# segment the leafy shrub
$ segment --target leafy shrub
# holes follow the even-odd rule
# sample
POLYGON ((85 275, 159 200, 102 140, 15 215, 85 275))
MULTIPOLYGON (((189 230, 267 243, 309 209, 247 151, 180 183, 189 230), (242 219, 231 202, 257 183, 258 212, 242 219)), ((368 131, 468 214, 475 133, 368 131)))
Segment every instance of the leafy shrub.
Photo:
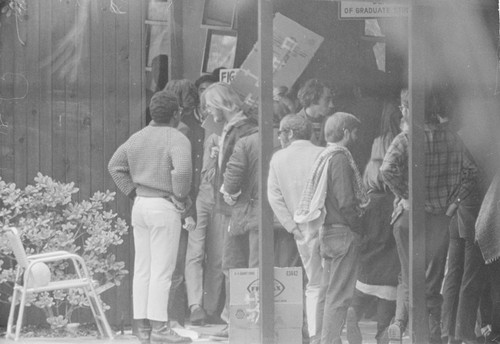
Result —
MULTIPOLYGON (((108 192, 96 192, 90 199, 76 202, 71 199, 79 190, 71 183, 61 183, 39 173, 35 179, 35 185, 29 185, 23 190, 17 189, 14 183, 7 183, 0 178, 0 228, 11 226, 18 228, 28 255, 59 250, 64 250, 81 255, 86 262, 91 276, 97 283, 96 287, 104 289, 114 286, 118 286, 128 271, 124 269, 125 263, 117 260, 112 252, 114 247, 122 244, 124 235, 128 229, 126 222, 109 209, 116 193, 108 192)), ((45 313, 48 322, 54 329, 63 327, 70 322, 72 314, 76 309, 90 307, 81 289, 72 289, 34 294, 28 299, 28 305, 42 309, 45 313)), ((15 259, 5 237, 0 239, 0 302, 10 302, 15 274, 15 259)), ((52 274, 52 282, 77 277, 70 263, 64 261, 48 264, 52 274)), ((104 309, 110 309, 104 303, 104 309)))

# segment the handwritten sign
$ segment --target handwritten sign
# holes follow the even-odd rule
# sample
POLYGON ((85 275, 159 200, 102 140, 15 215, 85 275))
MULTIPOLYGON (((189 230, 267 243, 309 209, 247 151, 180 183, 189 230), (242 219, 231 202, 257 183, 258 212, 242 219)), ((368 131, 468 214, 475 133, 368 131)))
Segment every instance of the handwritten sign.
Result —
POLYGON ((359 1, 342 1, 339 6, 340 6, 339 14, 341 19, 355 19, 378 18, 408 17, 409 8, 408 5, 403 4, 391 3, 363 2, 359 1))
MULTIPOLYGON (((281 14, 276 13, 273 23, 273 83, 275 87, 284 86, 291 88, 307 66, 322 43, 324 39, 320 36, 281 14)), ((259 99, 259 80, 258 73, 260 60, 258 52, 259 46, 256 44, 243 63, 240 68, 231 84, 235 90, 242 98, 248 107, 253 108, 257 106, 259 99)))
POLYGON ((224 69, 219 71, 220 82, 224 82, 230 84, 231 82, 234 78, 239 69, 224 69))

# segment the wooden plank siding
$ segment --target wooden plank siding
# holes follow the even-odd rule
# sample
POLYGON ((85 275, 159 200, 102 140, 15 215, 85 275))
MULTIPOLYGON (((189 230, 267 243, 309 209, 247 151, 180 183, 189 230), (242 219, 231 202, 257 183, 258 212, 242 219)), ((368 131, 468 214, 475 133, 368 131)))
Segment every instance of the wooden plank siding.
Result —
POLYGON ((34 14, 27 23, 27 31, 26 38, 27 42, 26 51, 26 74, 32 77, 30 83, 32 88, 27 97, 27 106, 26 110, 27 124, 27 181, 32 180, 40 170, 40 118, 41 92, 40 56, 40 41, 39 37, 41 16, 40 15, 40 2, 37 1, 32 3, 32 12, 34 14))
MULTIPOLYGON (((96 191, 117 190, 107 171, 107 164, 114 151, 133 133, 141 129, 144 124, 145 96, 144 83, 145 54, 144 50, 146 1, 128 0, 120 1, 120 9, 126 13, 118 14, 110 11, 109 2, 91 1, 88 7, 75 0, 27 0, 27 16, 19 22, 19 34, 26 44, 20 45, 14 17, 1 17, 0 46, 0 76, 6 80, 0 80, 0 119, 8 126, 0 128, 0 177, 8 182, 15 182, 20 189, 31 183, 38 172, 48 175, 59 181, 75 183, 80 190, 76 199, 87 199, 96 191), (78 52, 78 64, 69 69, 75 73, 61 73, 61 67, 72 61, 63 54, 62 60, 53 60, 58 54, 58 49, 65 36, 79 21, 82 11, 88 11, 88 25, 83 28, 81 40, 73 40, 69 51, 78 52), (10 99, 22 96, 27 88, 24 79, 11 73, 23 75, 29 83, 29 92, 25 98, 16 100, 10 99)), ((106 291, 102 298, 112 307, 107 314, 112 325, 130 324, 132 315, 131 280, 129 275, 119 287, 106 291)), ((132 272, 133 250, 131 230, 123 244, 114 252, 119 260, 125 261, 127 269, 132 272)), ((131 201, 118 192, 112 208, 130 223, 131 201)), ((32 323, 43 323, 43 317, 30 310, 33 314, 27 320, 32 323)), ((77 316, 79 320, 89 320, 86 313, 77 316)))
MULTIPOLYGON (((12 72, 15 72, 15 53, 14 44, 18 44, 12 39, 0 41, 0 77, 0 92, 2 99, 0 103, 1 126, 0 131, 0 147, 1 151, 0 158, 0 172, 4 179, 14 182, 14 132, 13 128, 14 124, 15 104, 15 91, 11 84, 15 82, 12 72)), ((4 36, 14 37, 15 33, 15 22, 13 18, 8 18, 3 24, 1 29, 4 36)))
MULTIPOLYGON (((57 180, 62 181, 66 181, 65 172, 67 167, 65 163, 65 137, 66 115, 66 101, 65 94, 64 79, 60 77, 57 69, 57 65, 60 59, 50 61, 52 85, 51 93, 52 113, 47 115, 52 115, 52 177, 57 180)), ((52 45, 51 56, 55 55, 59 44, 64 38, 66 31, 64 23, 65 11, 63 3, 58 0, 51 0, 50 3, 45 4, 45 6, 50 6, 52 10, 51 25, 52 45)), ((48 56, 41 57, 47 61, 48 56)), ((49 68, 48 64, 45 68, 49 68)))
MULTIPOLYGON (((129 8, 127 3, 123 3, 122 10, 128 15, 121 15, 116 17, 116 52, 115 56, 116 70, 116 104, 115 133, 117 142, 123 142, 129 137, 128 133, 130 125, 129 116, 129 21, 128 14, 132 6, 129 8)), ((117 288, 117 293, 114 294, 115 314, 116 319, 125 321, 131 318, 132 314, 130 305, 132 304, 132 291, 130 283, 124 283, 121 288, 117 288)), ((120 217, 125 217, 129 216, 130 209, 129 205, 130 203, 129 198, 120 193, 117 193, 117 207, 116 209, 120 217)), ((116 256, 119 261, 131 260, 131 254, 133 247, 129 239, 124 242, 122 249, 116 251, 116 256)))
MULTIPOLYGON (((13 121, 14 141, 14 179, 15 183, 23 185, 26 184, 27 178, 27 162, 28 158, 27 153, 27 126, 26 111, 28 99, 24 98, 25 99, 16 99, 14 103, 14 116, 13 121)), ((15 76, 12 76, 14 93, 13 93, 15 98, 22 98, 25 94, 26 88, 26 84, 23 80, 22 76, 30 80, 29 76, 26 73, 26 60, 25 49, 18 41, 13 44, 14 54, 14 72, 15 76)), ((25 35, 23 34, 26 30, 19 30, 19 39, 26 41, 25 35)))

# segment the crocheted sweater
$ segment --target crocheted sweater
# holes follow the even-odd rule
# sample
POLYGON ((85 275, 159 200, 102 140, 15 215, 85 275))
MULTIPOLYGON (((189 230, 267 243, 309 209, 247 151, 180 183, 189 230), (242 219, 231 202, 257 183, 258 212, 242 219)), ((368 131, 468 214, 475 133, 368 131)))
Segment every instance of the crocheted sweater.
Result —
POLYGON ((118 148, 109 162, 108 169, 118 188, 127 195, 133 194, 134 189, 137 196, 148 197, 161 197, 174 196, 179 199, 183 199, 188 196, 191 187, 192 175, 191 146, 189 140, 179 131, 170 127, 153 123, 133 135, 122 145, 118 148))

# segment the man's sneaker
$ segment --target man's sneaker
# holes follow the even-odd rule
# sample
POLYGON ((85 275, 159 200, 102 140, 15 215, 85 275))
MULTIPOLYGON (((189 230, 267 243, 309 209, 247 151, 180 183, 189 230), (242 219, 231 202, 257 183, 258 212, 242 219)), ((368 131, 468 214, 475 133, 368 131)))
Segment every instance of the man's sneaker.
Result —
POLYGON ((310 344, 320 344, 321 342, 321 337, 320 335, 316 335, 311 337, 310 338, 310 344))
POLYGON ((197 326, 204 326, 205 324, 206 317, 206 313, 204 309, 200 306, 199 305, 192 307, 192 308, 190 316, 190 321, 192 325, 197 326))
POLYGON ((225 328, 209 337, 211 338, 210 339, 217 341, 228 341, 229 337, 229 326, 226 326, 225 328))
POLYGON ((151 334, 150 343, 153 344, 162 344, 183 343, 190 343, 193 341, 187 337, 183 337, 179 335, 166 324, 160 328, 152 330, 151 334))
POLYGON ((362 344, 362 334, 360 329, 358 325, 358 319, 355 311, 354 308, 349 308, 347 312, 346 321, 346 333, 347 341, 351 344, 362 344))
POLYGON ((394 344, 401 344, 402 342, 402 336, 404 331, 404 327, 400 321, 396 321, 388 327, 387 331, 388 333, 389 343, 394 344))

